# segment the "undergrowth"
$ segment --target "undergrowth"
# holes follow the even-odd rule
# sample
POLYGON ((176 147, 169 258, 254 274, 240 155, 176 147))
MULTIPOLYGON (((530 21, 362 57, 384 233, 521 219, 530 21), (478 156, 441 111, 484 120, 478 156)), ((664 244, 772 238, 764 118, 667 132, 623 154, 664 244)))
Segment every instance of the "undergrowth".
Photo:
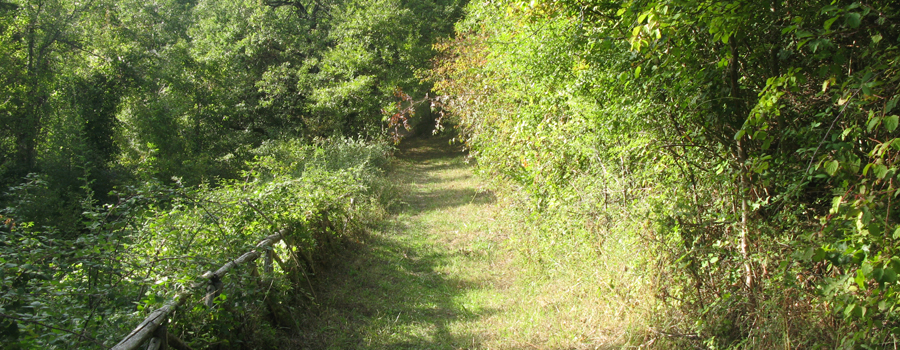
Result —
POLYGON ((4 283, 0 295, 4 348, 21 349, 96 348, 115 344, 153 310, 165 303, 177 292, 200 280, 199 276, 253 249, 258 241, 280 230, 286 233, 283 241, 273 248, 277 257, 270 268, 255 263, 239 267, 221 281, 224 288, 205 304, 196 296, 169 318, 169 332, 200 348, 277 348, 281 332, 297 328, 293 315, 303 313, 302 307, 316 304, 316 294, 309 287, 319 265, 341 241, 380 221, 386 214, 385 208, 397 199, 383 173, 392 148, 385 144, 346 139, 322 139, 311 145, 289 140, 268 142, 254 150, 255 160, 247 164, 242 180, 221 181, 217 186, 202 185, 197 187, 168 186, 157 182, 119 191, 117 204, 98 207, 89 200, 82 203, 85 218, 78 239, 53 236, 53 225, 34 226, 19 209, 29 207, 25 201, 41 200, 39 179, 11 189, 8 195, 22 202, 3 211, 0 269, 4 283))
POLYGON ((900 331, 900 311, 897 307, 900 263, 896 250, 900 230, 893 201, 897 195, 898 129, 897 9, 892 2, 835 1, 825 6, 815 2, 673 2, 664 0, 612 2, 558 1, 518 2, 475 1, 468 5, 466 18, 457 25, 457 36, 443 41, 432 73, 441 106, 460 124, 463 139, 486 179, 498 179, 515 205, 508 222, 515 240, 509 247, 519 252, 535 283, 573 285, 585 278, 600 297, 577 296, 616 319, 623 345, 722 349, 797 348, 879 348, 896 345, 895 335, 900 331))

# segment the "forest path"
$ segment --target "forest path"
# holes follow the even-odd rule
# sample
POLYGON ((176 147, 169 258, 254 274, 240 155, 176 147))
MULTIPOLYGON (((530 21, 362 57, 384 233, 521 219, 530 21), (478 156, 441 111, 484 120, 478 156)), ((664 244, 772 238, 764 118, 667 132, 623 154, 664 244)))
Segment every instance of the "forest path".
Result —
POLYGON ((404 140, 391 174, 400 193, 401 209, 394 218, 341 253, 334 265, 320 275, 321 284, 316 288, 318 317, 303 328, 307 331, 295 340, 298 348, 329 349, 473 349, 496 348, 496 344, 485 344, 496 338, 494 320, 515 297, 502 292, 514 278, 507 267, 510 253, 501 248, 503 237, 491 228, 497 211, 494 194, 484 191, 458 147, 448 145, 448 138, 404 140))

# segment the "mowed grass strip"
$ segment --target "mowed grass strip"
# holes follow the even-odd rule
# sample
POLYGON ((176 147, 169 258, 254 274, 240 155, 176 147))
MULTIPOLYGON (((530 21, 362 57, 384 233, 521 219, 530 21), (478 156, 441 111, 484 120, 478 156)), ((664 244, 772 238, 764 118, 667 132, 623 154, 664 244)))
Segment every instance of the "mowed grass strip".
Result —
MULTIPOLYGON (((615 296, 599 293, 595 279, 601 276, 591 270, 599 266, 573 266, 547 274, 535 273, 536 269, 520 252, 527 240, 509 238, 526 231, 510 216, 503 213, 497 199, 474 174, 459 146, 450 146, 446 137, 403 141, 391 175, 396 181, 401 201, 400 210, 393 219, 354 242, 349 242, 327 269, 318 272, 316 288, 317 299, 310 319, 303 321, 303 332, 293 339, 292 347, 312 349, 582 349, 617 348, 628 342, 622 320, 635 315, 626 304, 615 304, 615 296)), ((629 325, 635 320, 623 320, 629 325)))

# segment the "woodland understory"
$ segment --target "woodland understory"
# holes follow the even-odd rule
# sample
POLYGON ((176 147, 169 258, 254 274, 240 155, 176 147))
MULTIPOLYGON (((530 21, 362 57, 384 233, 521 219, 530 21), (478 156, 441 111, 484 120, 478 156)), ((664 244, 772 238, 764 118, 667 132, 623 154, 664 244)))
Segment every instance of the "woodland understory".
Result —
POLYGON ((324 299, 316 293, 317 272, 397 215, 409 190, 395 180, 397 145, 433 134, 450 135, 502 206, 503 250, 523 273, 523 284, 569 279, 592 299, 608 320, 585 326, 621 334, 615 344, 585 343, 584 348, 618 347, 739 349, 798 348, 893 348, 900 332, 900 213, 893 200, 898 196, 900 67, 900 13, 894 1, 538 0, 254 0, 0 0, 0 304, 0 341, 6 349, 110 348, 153 311, 172 301, 178 293, 208 285, 227 291, 181 307, 168 318, 168 329, 194 349, 279 348, 324 299), (237 268, 224 282, 200 276, 247 252, 276 231, 284 238, 267 250, 264 267, 237 268))

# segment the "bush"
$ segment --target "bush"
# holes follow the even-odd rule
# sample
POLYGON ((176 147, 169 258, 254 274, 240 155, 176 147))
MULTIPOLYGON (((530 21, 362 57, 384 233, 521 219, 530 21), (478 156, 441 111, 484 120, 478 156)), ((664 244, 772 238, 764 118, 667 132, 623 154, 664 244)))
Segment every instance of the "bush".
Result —
POLYGON ((110 344, 118 341, 151 311, 194 282, 198 276, 254 248, 259 240, 284 228, 287 236, 273 249, 280 257, 270 273, 252 266, 237 270, 223 280, 224 288, 211 309, 191 301, 171 319, 170 331, 196 344, 217 344, 223 348, 273 346, 275 329, 292 326, 289 315, 315 295, 307 288, 316 268, 336 244, 383 218, 385 202, 391 199, 382 176, 390 148, 383 144, 342 139, 318 141, 315 145, 304 145, 294 141, 270 142, 255 150, 256 160, 249 164, 243 180, 228 181, 212 189, 207 185, 191 188, 149 182, 119 194, 119 201, 113 205, 86 208, 83 217, 84 234, 73 240, 53 236, 53 226, 37 227, 4 215, 2 254, 3 291, 0 295, 0 312, 9 317, 3 322, 5 343, 22 348, 57 348, 77 344, 82 347, 96 347, 91 338, 110 344))
POLYGON ((898 142, 896 41, 898 13, 893 2, 836 2, 824 7, 815 2, 792 2, 789 11, 782 2, 672 2, 663 0, 616 3, 561 1, 499 4, 485 1, 469 3, 467 19, 457 27, 458 36, 440 45, 443 55, 435 70, 436 86, 444 95, 443 106, 454 113, 483 172, 509 183, 534 230, 525 236, 524 249, 551 274, 563 255, 572 265, 596 266, 591 257, 573 252, 614 242, 636 242, 631 266, 642 271, 622 278, 648 278, 653 292, 643 304, 663 306, 672 319, 661 320, 633 338, 649 342, 675 339, 676 345, 716 348, 827 347, 882 347, 892 343, 900 322, 895 305, 900 262, 896 256, 897 211, 891 209, 896 190, 898 142))

